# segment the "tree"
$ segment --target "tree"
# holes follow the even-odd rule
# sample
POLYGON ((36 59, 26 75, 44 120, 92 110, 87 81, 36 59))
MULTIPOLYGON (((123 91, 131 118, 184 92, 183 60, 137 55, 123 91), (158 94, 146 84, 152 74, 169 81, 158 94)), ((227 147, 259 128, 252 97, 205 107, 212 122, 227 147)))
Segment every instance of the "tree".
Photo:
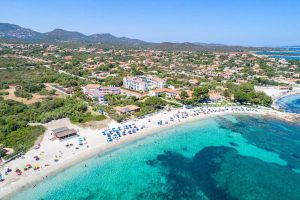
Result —
POLYGON ((256 94, 255 92, 255 97, 252 102, 255 104, 261 105, 264 106, 269 106, 271 105, 273 101, 271 97, 267 95, 263 92, 257 92, 256 94))
POLYGON ((192 97, 195 102, 202 102, 208 100, 209 96, 208 94, 209 90, 208 87, 204 86, 202 86, 194 88, 193 93, 193 97, 192 97))
POLYGON ((5 150, 1 147, 0 148, 0 158, 4 157, 6 154, 5 150))
POLYGON ((180 93, 180 97, 182 101, 185 101, 188 97, 188 93, 184 90, 183 89, 180 93))
POLYGON ((157 97, 150 97, 146 99, 144 103, 146 107, 147 106, 150 106, 156 109, 158 109, 165 106, 166 105, 165 100, 164 102, 161 98, 157 97))
POLYGON ((225 89, 223 95, 225 96, 223 97, 230 98, 231 95, 228 89, 225 89))
POLYGON ((238 86, 236 86, 233 90, 234 97, 235 101, 241 103, 241 104, 248 103, 254 104, 258 105, 269 106, 272 104, 272 98, 267 95, 263 92, 256 92, 253 85, 248 83, 244 84, 242 84, 238 86))

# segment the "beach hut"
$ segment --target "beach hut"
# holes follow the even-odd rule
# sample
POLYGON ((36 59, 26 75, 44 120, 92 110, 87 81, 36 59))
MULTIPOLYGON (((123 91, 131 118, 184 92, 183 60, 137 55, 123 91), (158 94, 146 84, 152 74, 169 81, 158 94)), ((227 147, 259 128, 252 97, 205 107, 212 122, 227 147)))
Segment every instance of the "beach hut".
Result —
POLYGON ((69 129, 66 127, 60 127, 62 128, 53 129, 51 134, 55 137, 53 138, 56 138, 60 140, 70 137, 75 136, 77 135, 77 131, 73 129, 69 129))

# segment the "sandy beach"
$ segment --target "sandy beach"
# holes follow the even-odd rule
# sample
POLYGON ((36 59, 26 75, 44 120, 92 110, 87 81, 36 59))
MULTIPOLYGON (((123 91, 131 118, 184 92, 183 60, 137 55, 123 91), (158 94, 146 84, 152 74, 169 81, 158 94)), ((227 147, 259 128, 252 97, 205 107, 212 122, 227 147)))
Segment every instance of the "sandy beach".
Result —
POLYGON ((260 87, 256 86, 255 88, 257 91, 261 91, 264 92, 268 95, 272 97, 273 101, 272 107, 275 109, 280 110, 280 108, 277 103, 278 100, 282 98, 287 96, 296 94, 300 94, 300 88, 298 87, 293 87, 293 90, 290 90, 286 88, 282 88, 279 86, 269 87, 260 87))
POLYGON ((190 109, 177 109, 166 112, 162 112, 140 119, 131 120, 124 123, 110 122, 107 128, 97 129, 82 127, 73 124, 67 119, 63 119, 52 121, 44 125, 47 129, 40 143, 39 148, 34 148, 29 151, 23 156, 1 166, 0 171, 4 174, 5 169, 9 168, 13 170, 8 175, 4 175, 5 181, 0 183, 0 199, 6 199, 15 192, 23 188, 34 187, 36 182, 47 178, 47 177, 59 172, 87 159, 94 156, 103 154, 103 153, 135 140, 141 139, 149 135, 154 134, 166 129, 186 123, 199 120, 208 117, 219 115, 239 113, 240 114, 254 114, 274 116, 283 119, 292 119, 295 115, 281 112, 271 109, 261 107, 259 108, 254 108, 238 106, 230 107, 201 107, 190 109), (51 130, 63 126, 77 130, 80 137, 85 139, 82 145, 78 145, 78 137, 69 138, 63 141, 56 140, 54 141, 51 140, 51 130), (107 141, 107 135, 103 135, 103 131, 111 130, 114 128, 129 126, 136 127, 137 132, 115 139, 111 142, 107 141), (22 169, 28 164, 35 166, 39 166, 37 170, 30 169, 26 171, 22 169), (17 168, 22 170, 22 175, 18 176, 15 172, 17 168), (38 161, 33 157, 38 156, 38 161))

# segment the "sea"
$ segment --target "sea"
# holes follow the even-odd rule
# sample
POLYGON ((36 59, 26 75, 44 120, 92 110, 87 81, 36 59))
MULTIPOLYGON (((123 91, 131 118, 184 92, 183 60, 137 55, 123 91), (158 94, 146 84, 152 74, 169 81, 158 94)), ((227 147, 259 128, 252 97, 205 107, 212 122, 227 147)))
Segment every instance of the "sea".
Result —
POLYGON ((99 155, 75 165, 70 168, 37 183, 35 187, 31 187, 15 193, 11 200, 139 200, 181 200, 185 199, 208 200, 300 200, 300 123, 293 123, 258 115, 225 115, 211 117, 179 126, 153 134, 137 141, 124 145, 103 155, 99 155))
POLYGON ((265 55, 272 58, 279 58, 277 59, 283 58, 287 60, 299 60, 300 62, 300 47, 286 47, 282 48, 278 49, 280 50, 272 51, 257 51, 256 54, 263 55, 265 55))
POLYGON ((280 108, 287 112, 295 113, 300 114, 300 94, 292 94, 294 95, 289 95, 279 99, 276 103, 280 108))

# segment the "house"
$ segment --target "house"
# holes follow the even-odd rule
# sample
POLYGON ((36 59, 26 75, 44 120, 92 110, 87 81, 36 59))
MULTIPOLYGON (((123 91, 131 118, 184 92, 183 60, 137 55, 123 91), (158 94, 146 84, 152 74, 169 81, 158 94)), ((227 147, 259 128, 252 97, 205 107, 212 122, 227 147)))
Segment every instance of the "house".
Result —
POLYGON ((66 56, 65 55, 64 60, 68 61, 73 59, 73 56, 66 56))
POLYGON ((133 96, 137 98, 141 98, 147 95, 147 93, 142 94, 135 91, 130 90, 122 88, 119 90, 121 90, 121 94, 128 96, 133 96))
POLYGON ((198 85, 199 83, 200 82, 196 79, 191 79, 190 78, 189 83, 193 85, 198 85))
POLYGON ((114 110, 116 110, 118 114, 132 114, 139 111, 140 109, 140 107, 133 105, 126 105, 128 106, 120 107, 121 106, 114 107, 114 110))
POLYGON ((77 131, 73 129, 70 129, 66 127, 59 127, 61 128, 53 129, 51 132, 52 137, 53 135, 53 139, 58 139, 60 140, 74 136, 77 136, 77 131))
POLYGON ((171 98, 175 98, 180 95, 180 92, 176 90, 168 88, 159 88, 161 89, 157 89, 149 91, 149 96, 162 96, 160 95, 164 94, 167 96, 165 97, 171 98))

